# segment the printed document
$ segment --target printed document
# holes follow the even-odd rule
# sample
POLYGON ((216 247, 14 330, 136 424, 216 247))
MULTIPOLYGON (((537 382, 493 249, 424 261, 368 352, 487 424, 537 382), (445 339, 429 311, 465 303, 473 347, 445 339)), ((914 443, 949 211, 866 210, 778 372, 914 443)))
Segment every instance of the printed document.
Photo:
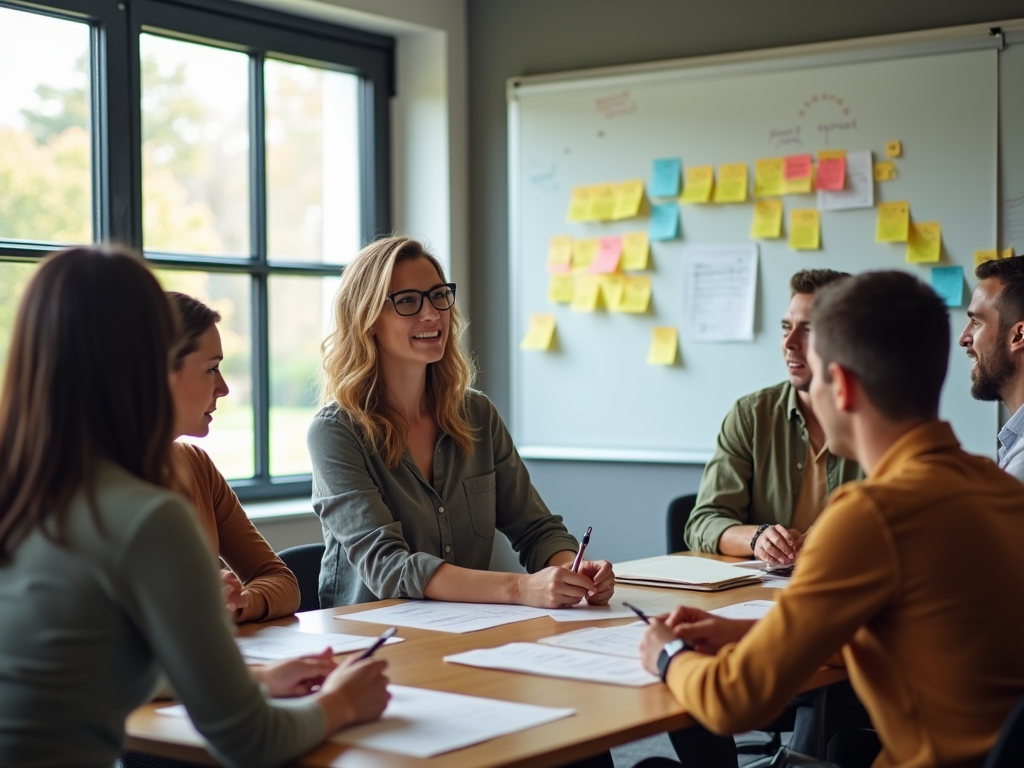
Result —
POLYGON ((690 340, 698 342, 753 341, 754 335, 754 312, 758 249, 756 244, 701 246, 685 247, 683 251, 684 275, 684 294, 683 298, 684 332, 690 340))
POLYGON ((660 682, 659 678, 643 669, 638 659, 630 659, 532 643, 511 643, 500 647, 474 650, 445 657, 444 661, 477 667, 518 672, 537 675, 635 687, 642 687, 660 682))
MULTIPOLYGON (((300 656, 318 654, 329 646, 336 655, 369 648, 378 638, 336 633, 315 634, 297 631, 285 627, 271 626, 262 629, 254 635, 236 638, 235 642, 244 658, 253 661, 272 661, 288 659, 300 656)), ((394 637, 386 641, 386 645, 401 642, 402 638, 394 637)))

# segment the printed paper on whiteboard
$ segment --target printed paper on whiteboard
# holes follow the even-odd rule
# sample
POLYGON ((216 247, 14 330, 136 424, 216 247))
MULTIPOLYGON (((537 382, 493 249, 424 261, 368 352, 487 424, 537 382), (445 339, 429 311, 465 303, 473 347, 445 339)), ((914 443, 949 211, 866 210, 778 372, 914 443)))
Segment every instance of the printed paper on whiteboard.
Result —
POLYGON ((744 244, 733 245, 691 246, 683 248, 684 278, 684 333, 689 340, 699 342, 752 341, 754 337, 754 312, 758 250, 757 244, 744 244))

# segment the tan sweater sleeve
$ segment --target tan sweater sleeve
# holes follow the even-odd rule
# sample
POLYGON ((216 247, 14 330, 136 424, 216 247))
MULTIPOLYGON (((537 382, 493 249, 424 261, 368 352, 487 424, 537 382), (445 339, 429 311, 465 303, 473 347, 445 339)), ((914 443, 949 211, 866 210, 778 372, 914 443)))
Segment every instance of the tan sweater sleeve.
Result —
POLYGON ((251 593, 254 599, 261 601, 264 611, 256 615, 259 622, 293 614, 300 606, 300 592, 296 578, 276 554, 249 519, 232 489, 205 452, 196 449, 196 454, 201 460, 200 468, 204 476, 203 484, 208 488, 215 518, 219 542, 219 555, 251 593))
POLYGON ((799 688, 818 668, 830 660, 895 594, 897 569, 894 544, 873 502, 864 491, 842 489, 810 533, 791 584, 776 599, 775 607, 738 643, 724 647, 715 657, 689 652, 675 658, 666 681, 673 694, 697 720, 718 735, 753 730, 776 717, 799 688))

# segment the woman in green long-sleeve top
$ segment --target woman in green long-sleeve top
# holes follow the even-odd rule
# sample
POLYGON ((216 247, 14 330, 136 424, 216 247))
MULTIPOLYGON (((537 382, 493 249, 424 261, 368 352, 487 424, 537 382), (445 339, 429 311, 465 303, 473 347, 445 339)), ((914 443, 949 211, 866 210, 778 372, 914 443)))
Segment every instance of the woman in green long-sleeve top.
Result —
POLYGON ((137 256, 117 251, 79 247, 47 257, 28 286, 18 315, 0 400, 0 766, 111 767, 121 751, 126 715, 153 695, 160 669, 222 764, 247 767, 277 765, 312 748, 343 725, 380 716, 388 699, 382 661, 371 660, 331 670, 316 694, 287 702, 269 701, 263 692, 296 693, 305 688, 247 670, 234 644, 214 562, 192 511, 173 489, 177 484, 170 456, 174 418, 167 367, 178 334, 174 314, 157 281, 137 256))

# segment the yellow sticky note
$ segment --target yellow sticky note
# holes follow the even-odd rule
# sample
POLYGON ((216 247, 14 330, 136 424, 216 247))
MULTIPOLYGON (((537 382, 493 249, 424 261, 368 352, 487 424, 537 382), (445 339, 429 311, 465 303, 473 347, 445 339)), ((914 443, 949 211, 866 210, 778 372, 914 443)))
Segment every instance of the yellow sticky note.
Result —
POLYGON ((698 166, 686 168, 684 191, 680 200, 686 203, 705 203, 710 201, 714 182, 714 166, 698 166))
POLYGON ((901 141, 896 140, 886 142, 886 156, 892 158, 902 156, 902 148, 901 141))
POLYGON ((721 164, 719 168, 717 184, 714 191, 714 202, 718 203, 729 202, 743 202, 747 201, 748 181, 748 168, 746 163, 721 164))
POLYGON ((874 181, 886 181, 894 179, 896 175, 895 163, 891 161, 880 161, 874 163, 873 168, 874 181))
POLYGON ((795 250, 815 250, 820 249, 820 215, 818 209, 795 209, 790 212, 789 241, 789 247, 795 250))
POLYGON ((611 311, 618 311, 624 291, 624 286, 625 276, 616 274, 617 275, 600 275, 600 289, 604 299, 605 304, 611 311))
POLYGON ((784 159, 780 157, 774 158, 755 160, 754 198, 776 197, 782 194, 784 189, 783 178, 784 159))
POLYGON ((670 366, 674 364, 676 360, 678 345, 678 333, 676 327, 654 327, 652 331, 651 343, 647 359, 647 365, 661 365, 670 366))
POLYGON ((754 204, 754 215, 750 235, 751 239, 768 239, 781 237, 781 232, 783 205, 781 199, 775 198, 764 200, 757 200, 754 204))
POLYGON ((640 180, 630 180, 617 185, 615 205, 611 218, 617 220, 638 216, 644 193, 644 182, 640 180))
POLYGON ((814 173, 810 174, 812 175, 803 178, 783 179, 783 194, 805 194, 813 192, 814 173))
POLYGON ((587 220, 594 221, 600 221, 611 220, 615 211, 617 190, 617 184, 600 184, 592 187, 591 196, 587 211, 587 220))
POLYGON ((598 275, 582 274, 575 279, 571 303, 571 310, 581 312, 592 312, 597 308, 600 296, 600 280, 598 275))
POLYGON ((645 313, 648 309, 650 303, 652 292, 651 280, 649 276, 628 276, 624 279, 622 296, 617 308, 619 312, 636 313, 645 313))
POLYGON ((596 237, 577 240, 573 243, 573 247, 571 264, 574 269, 586 269, 592 262, 596 256, 599 248, 599 241, 596 237))
POLYGON ((548 270, 552 272, 566 272, 570 270, 571 266, 573 250, 573 240, 571 236, 559 235, 550 237, 547 264, 548 270))
POLYGON ((530 325, 519 346, 521 350, 546 351, 550 349, 554 336, 556 324, 555 316, 550 314, 530 314, 530 325))
POLYGON ((592 187, 586 186, 573 187, 571 197, 569 210, 567 216, 568 221, 573 222, 588 221, 587 216, 592 196, 592 187))
POLYGON ((997 260, 999 257, 998 251, 993 249, 991 250, 980 250, 974 252, 974 263, 976 267, 987 261, 993 260, 997 260))
POLYGON ((628 271, 647 270, 649 250, 649 240, 647 231, 628 233, 622 236, 622 255, 620 261, 620 269, 628 271))
POLYGON ((1003 259, 1011 258, 1014 256, 1014 252, 1013 247, 1009 247, 1000 252, 1000 258, 1003 259))
POLYGON ((548 300, 553 303, 568 303, 572 300, 574 283, 572 274, 557 273, 550 275, 549 281, 548 300))
POLYGON ((907 242, 909 235, 909 203, 905 201, 879 203, 876 233, 876 242, 907 242))
POLYGON ((941 251, 941 226, 939 222, 915 223, 910 223, 906 257, 906 262, 917 263, 939 262, 941 251))
POLYGON ((829 150, 819 150, 817 154, 819 161, 823 159, 836 159, 845 158, 847 154, 846 149, 831 149, 829 150))

